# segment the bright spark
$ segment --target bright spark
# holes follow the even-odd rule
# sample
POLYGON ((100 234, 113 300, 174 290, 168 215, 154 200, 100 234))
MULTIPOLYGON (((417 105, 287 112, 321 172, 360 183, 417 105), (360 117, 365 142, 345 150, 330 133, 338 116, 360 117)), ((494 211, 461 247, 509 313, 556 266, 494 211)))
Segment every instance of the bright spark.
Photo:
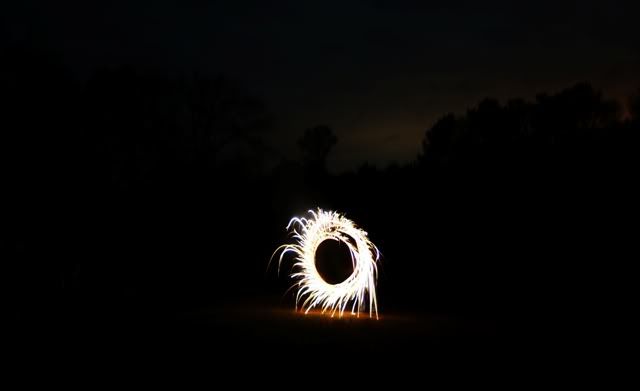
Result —
POLYGON ((310 218, 298 217, 291 218, 286 230, 291 230, 295 243, 280 246, 274 254, 281 250, 278 266, 278 272, 284 256, 288 252, 295 254, 295 260, 290 277, 297 281, 292 287, 298 287, 296 298, 296 309, 301 301, 301 307, 307 314, 313 307, 321 309, 322 313, 330 312, 332 317, 337 313, 342 317, 346 308, 350 305, 351 314, 358 314, 368 305, 370 318, 374 313, 378 319, 377 302, 375 288, 377 276, 377 263, 379 259, 379 252, 376 246, 369 240, 366 232, 359 228, 350 220, 336 212, 320 210, 319 207, 317 211, 309 210, 310 218), (343 243, 349 248, 354 272, 344 281, 337 284, 329 284, 320 275, 315 265, 315 255, 319 245, 326 240, 335 240, 343 243), (353 239, 354 245, 349 239, 353 239))

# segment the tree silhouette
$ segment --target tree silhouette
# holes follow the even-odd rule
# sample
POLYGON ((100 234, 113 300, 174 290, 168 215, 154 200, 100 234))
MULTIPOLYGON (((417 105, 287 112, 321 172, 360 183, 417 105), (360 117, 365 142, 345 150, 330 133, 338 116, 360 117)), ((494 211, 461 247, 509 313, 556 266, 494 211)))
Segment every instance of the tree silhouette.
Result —
POLYGON ((224 149, 235 143, 242 143, 253 148, 260 148, 264 146, 260 138, 262 134, 271 128, 272 120, 261 100, 250 96, 244 91, 223 77, 213 79, 197 76, 187 90, 187 105, 190 117, 191 132, 197 145, 210 149, 217 158, 224 149))
POLYGON ((331 128, 325 125, 320 125, 305 130, 304 134, 298 141, 298 145, 302 152, 303 158, 303 164, 310 175, 326 175, 326 160, 329 153, 338 140, 331 128))
POLYGON ((419 157, 419 161, 423 163, 428 163, 435 165, 445 164, 449 156, 455 142, 456 134, 456 129, 458 126, 458 119, 452 114, 448 114, 438 120, 426 133, 422 143, 423 152, 419 157))
POLYGON ((219 168, 224 161, 224 171, 235 170, 244 165, 259 168, 267 150, 262 138, 263 134, 271 129, 271 118, 263 103, 223 77, 212 79, 199 76, 189 82, 160 75, 145 73, 128 67, 100 71, 89 81, 83 97, 84 126, 92 143, 97 149, 98 163, 114 185, 121 188, 170 180, 196 176, 203 180, 210 177, 207 171, 219 168))
MULTIPOLYGON (((568 162, 576 152, 577 145, 595 147, 594 140, 603 130, 614 127, 620 120, 620 108, 616 101, 604 99, 602 93, 593 89, 589 84, 582 83, 553 95, 539 94, 534 103, 528 103, 521 100, 511 100, 504 106, 494 99, 485 99, 461 117, 456 117, 450 114, 441 118, 426 132, 420 161, 435 165, 447 165, 462 166, 475 171, 485 169, 490 171, 515 169, 514 163, 525 161, 527 156, 532 159, 539 159, 549 155, 546 151, 553 149, 554 160, 561 159, 568 162)), ((525 163, 530 164, 534 160, 530 160, 525 163)))

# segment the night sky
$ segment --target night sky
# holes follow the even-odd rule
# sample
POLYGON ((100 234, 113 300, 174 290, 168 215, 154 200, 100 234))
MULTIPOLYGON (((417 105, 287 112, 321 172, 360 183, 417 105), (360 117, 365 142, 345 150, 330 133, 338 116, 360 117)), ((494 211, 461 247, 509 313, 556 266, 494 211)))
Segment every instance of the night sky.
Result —
POLYGON ((179 74, 225 74, 265 100, 277 119, 277 130, 269 140, 287 153, 294 153, 295 141, 304 129, 318 124, 329 124, 340 139, 328 162, 332 171, 352 169, 367 161, 382 166, 394 162, 403 163, 416 158, 425 130, 446 112, 463 112, 487 95, 503 100, 513 97, 533 98, 537 92, 554 92, 580 81, 589 81, 609 95, 622 100, 640 85, 640 34, 636 33, 640 6, 635 1, 537 1, 533 2, 475 1, 360 0, 286 1, 176 1, 50 2, 44 5, 28 0, 1 5, 2 22, 9 42, 33 41, 55 52, 82 80, 99 67, 127 65, 179 74))

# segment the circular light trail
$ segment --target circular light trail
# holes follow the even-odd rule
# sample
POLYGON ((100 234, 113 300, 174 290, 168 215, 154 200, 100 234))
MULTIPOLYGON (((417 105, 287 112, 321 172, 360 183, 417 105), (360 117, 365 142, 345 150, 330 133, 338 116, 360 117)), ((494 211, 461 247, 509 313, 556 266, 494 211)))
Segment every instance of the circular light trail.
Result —
POLYGON ((314 308, 320 308, 323 313, 330 312, 332 317, 336 314, 343 316, 345 309, 350 308, 352 314, 357 315, 368 306, 370 318, 375 314, 378 319, 377 302, 375 288, 377 276, 377 263, 379 259, 379 252, 376 246, 369 240, 366 232, 359 228, 350 220, 336 212, 322 210, 318 208, 317 211, 309 210, 310 218, 300 217, 291 218, 286 230, 291 230, 295 243, 280 246, 274 254, 281 250, 278 266, 278 271, 286 253, 294 253, 295 260, 290 277, 297 281, 292 287, 297 287, 296 300, 296 309, 301 302, 301 308, 307 313, 314 308), (315 265, 315 256, 319 245, 326 240, 335 240, 343 243, 349 248, 354 272, 345 280, 336 284, 330 284, 321 277, 315 265))

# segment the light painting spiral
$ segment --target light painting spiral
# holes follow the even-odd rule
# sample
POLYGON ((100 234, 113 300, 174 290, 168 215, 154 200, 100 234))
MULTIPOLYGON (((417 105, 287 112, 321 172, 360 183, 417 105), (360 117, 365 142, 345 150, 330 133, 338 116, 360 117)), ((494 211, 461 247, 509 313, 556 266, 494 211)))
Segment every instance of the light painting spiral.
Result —
POLYGON ((329 312, 332 317, 337 313, 342 317, 346 308, 350 308, 351 314, 357 315, 368 306, 369 316, 378 318, 377 302, 375 288, 377 277, 377 264, 380 254, 376 246, 369 240, 366 232, 359 228, 350 220, 336 212, 319 210, 309 210, 310 217, 293 217, 287 226, 287 230, 291 230, 295 243, 280 246, 274 254, 281 250, 278 266, 278 270, 286 253, 294 253, 295 259, 290 277, 296 281, 293 287, 297 287, 296 300, 296 309, 299 304, 306 314, 313 308, 321 309, 322 313, 329 312), (337 284, 330 284, 323 279, 316 268, 315 261, 316 250, 324 240, 335 240, 343 243, 349 248, 354 272, 345 280, 337 284))

